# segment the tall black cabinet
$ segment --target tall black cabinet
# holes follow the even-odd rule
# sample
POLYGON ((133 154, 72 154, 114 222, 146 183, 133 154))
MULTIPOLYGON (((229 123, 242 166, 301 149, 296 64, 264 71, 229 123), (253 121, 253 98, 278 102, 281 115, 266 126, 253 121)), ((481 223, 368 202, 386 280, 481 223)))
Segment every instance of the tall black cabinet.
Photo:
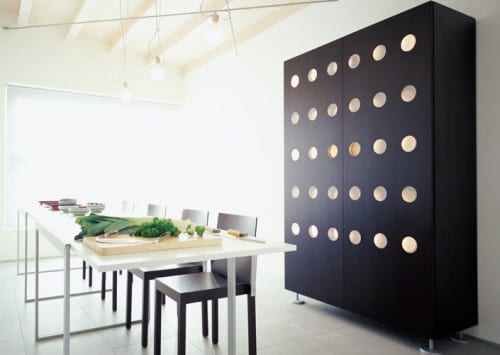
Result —
POLYGON ((285 241, 299 246, 297 252, 285 256, 285 288, 366 316, 414 334, 434 339, 477 324, 475 113, 475 20, 434 2, 429 2, 306 53, 285 62, 285 241))

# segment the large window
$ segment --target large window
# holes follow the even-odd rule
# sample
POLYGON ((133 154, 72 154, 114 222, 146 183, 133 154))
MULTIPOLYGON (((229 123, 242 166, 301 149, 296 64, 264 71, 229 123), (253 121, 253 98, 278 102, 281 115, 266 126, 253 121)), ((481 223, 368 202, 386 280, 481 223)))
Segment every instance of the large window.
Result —
POLYGON ((139 195, 147 197, 155 196, 155 191, 169 175, 168 162, 175 144, 176 126, 179 122, 177 106, 146 102, 121 103, 118 99, 106 97, 13 86, 7 86, 7 116, 5 142, 6 161, 5 172, 5 211, 7 226, 13 226, 16 222, 16 212, 19 207, 33 204, 36 200, 75 197, 83 202, 96 201, 116 201, 139 195))

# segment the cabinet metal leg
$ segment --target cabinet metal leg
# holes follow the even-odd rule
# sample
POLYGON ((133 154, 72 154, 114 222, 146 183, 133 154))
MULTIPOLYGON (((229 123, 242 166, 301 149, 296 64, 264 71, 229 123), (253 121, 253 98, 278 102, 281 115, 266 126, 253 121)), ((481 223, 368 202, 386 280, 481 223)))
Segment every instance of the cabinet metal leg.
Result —
POLYGON ((465 338, 464 333, 462 332, 458 332, 450 337, 451 340, 458 343, 465 344, 469 343, 469 340, 465 338))
POLYGON ((300 299, 299 300, 299 295, 300 294, 296 293, 296 297, 294 301, 292 301, 292 303, 297 305, 301 305, 305 304, 305 301, 300 299))
POLYGON ((441 354, 441 352, 436 350, 434 346, 434 341, 433 339, 429 339, 428 345, 426 348, 425 346, 420 348, 420 352, 422 353, 429 354, 441 354))

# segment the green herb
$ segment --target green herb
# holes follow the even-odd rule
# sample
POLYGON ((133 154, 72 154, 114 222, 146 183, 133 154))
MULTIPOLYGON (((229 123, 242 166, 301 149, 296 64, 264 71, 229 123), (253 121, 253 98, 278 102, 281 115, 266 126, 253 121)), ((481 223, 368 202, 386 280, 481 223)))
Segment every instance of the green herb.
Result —
POLYGON ((191 224, 189 224, 186 229, 186 232, 189 236, 193 236, 194 235, 194 231, 191 224))
POLYGON ((203 236, 205 229, 205 227, 200 225, 201 226, 196 226, 195 229, 197 235, 201 237, 202 236, 203 236))
POLYGON ((143 223, 131 234, 135 236, 150 237, 158 237, 168 233, 173 237, 177 237, 181 232, 179 228, 175 226, 171 219, 161 219, 155 216, 152 221, 143 223))

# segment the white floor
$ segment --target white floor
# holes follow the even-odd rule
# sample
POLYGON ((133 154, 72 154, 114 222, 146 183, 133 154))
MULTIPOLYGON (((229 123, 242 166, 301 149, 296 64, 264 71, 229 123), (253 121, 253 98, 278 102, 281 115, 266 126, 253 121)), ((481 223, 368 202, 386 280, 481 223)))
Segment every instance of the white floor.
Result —
MULTIPOLYGON (((261 270, 258 275, 257 298, 257 331, 258 355, 298 355, 313 354, 317 355, 336 354, 348 355, 383 354, 395 355, 420 354, 419 349, 425 340, 409 336, 331 306, 306 298, 306 305, 299 306, 291 303, 296 295, 285 290, 283 280, 272 273, 266 273, 261 270)), ((0 262, 0 355, 35 354, 62 354, 62 338, 34 342, 34 303, 24 303, 24 276, 18 276, 16 262, 0 262)), ((153 354, 153 321, 150 326, 149 348, 143 349, 140 344, 140 324, 133 325, 131 331, 121 327, 71 336, 71 354, 153 354)), ((106 301, 101 301, 99 294, 73 297, 71 303, 71 329, 76 330, 125 320, 125 298, 124 294, 126 275, 119 276, 118 312, 113 313, 111 309, 111 294, 107 293, 106 301)), ((219 346, 213 346, 209 339, 201 336, 200 310, 198 305, 188 305, 187 338, 187 354, 226 354, 227 329, 226 325, 225 302, 220 302, 220 319, 219 346)), ((500 347, 472 339, 466 344, 458 344, 445 338, 435 342, 436 348, 447 354, 500 355, 500 347)), ((42 301, 40 308, 40 336, 50 335, 62 331, 62 300, 42 301)), ((176 320, 175 303, 168 301, 163 310, 162 327, 162 354, 176 354, 176 320)), ((246 299, 238 296, 238 354, 247 354, 246 317, 246 299)), ((60 294, 62 290, 62 273, 42 273, 40 297, 60 294)), ((81 270, 73 270, 71 292, 88 291, 88 285, 81 277, 81 270)), ((139 319, 141 297, 140 288, 141 280, 134 281, 134 298, 133 319, 139 319)), ((62 267, 61 259, 42 260, 42 269, 62 267)), ((100 290, 100 275, 95 273, 93 290, 100 290)), ((32 275, 30 275, 28 297, 32 297, 34 292, 32 275)), ((74 260, 74 267, 80 266, 80 261, 74 260)), ((108 272, 108 285, 111 281, 111 276, 108 272)))

